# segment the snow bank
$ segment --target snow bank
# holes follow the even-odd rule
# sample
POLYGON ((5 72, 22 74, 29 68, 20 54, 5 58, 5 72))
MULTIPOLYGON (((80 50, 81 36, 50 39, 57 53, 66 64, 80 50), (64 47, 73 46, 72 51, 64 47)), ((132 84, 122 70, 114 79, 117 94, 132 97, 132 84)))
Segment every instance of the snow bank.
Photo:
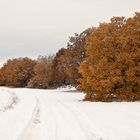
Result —
MULTIPOLYGON (((15 88, 17 89, 8 88, 4 87, 0 87, 0 98, 1 102, 6 105, 8 103, 9 105, 9 102, 13 96, 13 94, 11 97, 11 93, 15 93, 15 94, 18 99, 18 103, 15 105, 14 105, 12 109, 9 109, 4 112, 0 111, 0 140, 19 140, 20 136, 25 128, 26 128, 29 121, 31 119, 32 113, 34 109, 36 103, 36 99, 34 95, 31 95, 29 90, 21 89, 15 88)), ((1 105, 2 107, 3 109, 3 105, 1 105)), ((33 94, 33 91, 32 92, 33 94)))
POLYGON ((57 88, 57 90, 64 91, 76 91, 76 88, 70 85, 66 86, 64 86, 57 88))
POLYGON ((6 112, 5 111, 12 108, 14 104, 16 104, 18 100, 17 97, 14 92, 9 91, 11 90, 0 89, 0 111, 6 112))

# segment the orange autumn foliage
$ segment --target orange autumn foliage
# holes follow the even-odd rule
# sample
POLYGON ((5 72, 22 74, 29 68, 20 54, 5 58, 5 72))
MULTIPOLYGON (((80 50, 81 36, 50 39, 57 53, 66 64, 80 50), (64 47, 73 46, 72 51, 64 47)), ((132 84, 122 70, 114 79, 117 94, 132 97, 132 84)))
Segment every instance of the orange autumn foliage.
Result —
POLYGON ((24 58, 22 58, 10 59, 6 62, 0 70, 0 85, 4 86, 19 87, 23 87, 27 86, 28 81, 29 83, 30 78, 32 78, 34 74, 33 69, 33 68, 36 64, 37 63, 33 60, 30 59, 26 57, 24 58))
POLYGON ((34 75, 29 81, 28 83, 28 87, 33 88, 37 88, 44 89, 51 88, 52 84, 51 86, 52 82, 51 75, 51 70, 53 58, 53 56, 49 55, 51 56, 39 56, 36 62, 37 63, 34 67, 33 69, 34 75))
POLYGON ((136 13, 133 18, 126 19, 123 17, 113 17, 110 23, 103 23, 97 28, 93 28, 90 35, 87 39, 86 49, 87 57, 84 62, 81 63, 79 70, 83 77, 80 82, 79 89, 85 92, 85 100, 100 101, 131 101, 140 100, 140 13, 136 13))

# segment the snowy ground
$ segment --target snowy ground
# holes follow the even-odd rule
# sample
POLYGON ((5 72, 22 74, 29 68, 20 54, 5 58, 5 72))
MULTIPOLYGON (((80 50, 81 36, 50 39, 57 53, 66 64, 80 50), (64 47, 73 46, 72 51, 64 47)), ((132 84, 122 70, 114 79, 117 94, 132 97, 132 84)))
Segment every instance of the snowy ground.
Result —
POLYGON ((81 93, 67 92, 67 90, 48 90, 26 89, 12 89, 8 88, 0 87, 0 140, 140 140, 140 102, 128 103, 125 102, 121 103, 100 103, 86 102, 82 102, 83 94, 81 93))

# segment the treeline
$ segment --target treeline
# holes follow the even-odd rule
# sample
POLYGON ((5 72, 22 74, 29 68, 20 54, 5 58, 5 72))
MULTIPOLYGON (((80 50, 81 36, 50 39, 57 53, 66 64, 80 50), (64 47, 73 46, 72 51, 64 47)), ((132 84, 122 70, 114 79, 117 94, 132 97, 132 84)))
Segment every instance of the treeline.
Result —
POLYGON ((55 55, 43 56, 39 56, 36 61, 29 58, 21 58, 11 59, 6 62, 0 70, 0 86, 20 87, 41 88, 41 89, 56 88, 61 86, 70 85, 77 87, 78 83, 78 79, 82 77, 80 73, 79 75, 78 68, 80 64, 85 58, 86 57, 85 53, 85 49, 84 47, 86 39, 90 32, 90 28, 78 35, 76 33, 74 37, 70 37, 68 43, 67 48, 61 48, 55 55))
POLYGON ((9 60, 7 62, 0 70, 0 85, 3 86, 22 87, 41 88, 45 89, 52 88, 56 88, 60 86, 67 85, 71 85, 77 87, 78 90, 85 92, 85 100, 96 101, 133 101, 140 100, 140 13, 135 13, 134 17, 127 19, 123 17, 113 17, 109 23, 102 23, 97 27, 90 28, 81 33, 69 38, 69 41, 66 48, 61 49, 53 56, 39 56, 37 60, 32 60, 28 58, 20 58, 9 60))

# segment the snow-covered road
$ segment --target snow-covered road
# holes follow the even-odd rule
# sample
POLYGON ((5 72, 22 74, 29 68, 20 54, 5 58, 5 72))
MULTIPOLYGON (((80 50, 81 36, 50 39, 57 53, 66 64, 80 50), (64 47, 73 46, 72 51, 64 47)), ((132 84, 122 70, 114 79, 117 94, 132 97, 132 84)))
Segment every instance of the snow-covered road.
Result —
POLYGON ((23 131, 21 135, 18 140, 47 140, 45 139, 54 140, 102 140, 102 136, 98 134, 97 129, 82 112, 75 106, 71 104, 66 103, 66 101, 63 101, 59 96, 55 96, 53 92, 49 90, 48 96, 44 95, 44 94, 40 96, 36 95, 36 105, 33 111, 31 118, 29 122, 23 131))
MULTIPOLYGON (((14 92, 18 99, 18 103, 11 109, 5 112, 0 112, 0 140, 140 140, 140 102, 130 103, 100 103, 82 102, 83 94, 81 93, 68 92, 59 90, 48 90, 26 89, 7 89, 12 93, 14 92)), ((7 88, 1 87, 0 89, 0 93, 5 91, 6 93, 7 88)))
POLYGON ((40 119, 40 104, 38 98, 36 101, 36 105, 34 109, 30 120, 29 121, 27 125, 18 139, 19 140, 38 140, 40 139, 39 135, 41 126, 40 128, 40 124, 41 122, 40 119))
POLYGON ((44 121, 42 120, 46 121, 43 123, 46 124, 46 128, 48 123, 48 126, 52 126, 53 127, 47 129, 46 132, 48 134, 48 138, 51 140, 101 140, 101 136, 98 133, 96 128, 89 120, 84 113, 80 112, 80 111, 75 105, 67 103, 67 102, 63 100, 58 96, 53 96, 53 93, 46 97, 46 96, 41 100, 42 104, 42 110, 43 112, 41 120, 44 121), (45 98, 45 102, 44 100, 45 98), (46 119, 47 118, 49 119, 46 119))

